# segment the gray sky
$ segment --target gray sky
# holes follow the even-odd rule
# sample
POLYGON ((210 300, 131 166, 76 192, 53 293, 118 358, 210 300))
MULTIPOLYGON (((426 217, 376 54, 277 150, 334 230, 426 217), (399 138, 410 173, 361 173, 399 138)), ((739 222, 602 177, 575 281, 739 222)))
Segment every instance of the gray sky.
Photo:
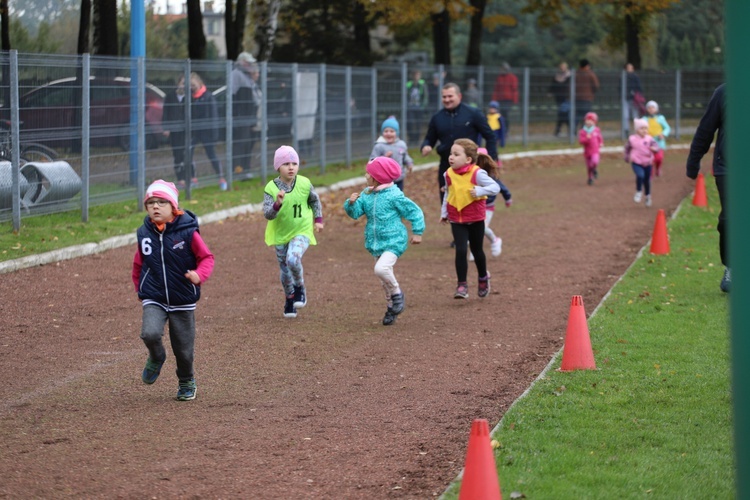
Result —
MULTIPOLYGON (((168 13, 178 13, 182 12, 185 1, 183 0, 154 0, 156 13, 163 14, 167 13, 167 8, 169 9, 168 13)), ((213 10, 219 12, 224 12, 224 0, 214 0, 213 5, 213 10)), ((207 0, 201 0, 202 5, 204 6, 207 0)))

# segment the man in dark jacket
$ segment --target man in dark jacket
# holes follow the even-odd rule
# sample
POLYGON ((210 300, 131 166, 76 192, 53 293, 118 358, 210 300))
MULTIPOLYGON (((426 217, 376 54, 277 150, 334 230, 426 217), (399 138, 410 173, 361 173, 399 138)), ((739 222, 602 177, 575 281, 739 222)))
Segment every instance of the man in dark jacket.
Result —
POLYGON ((495 136, 485 117, 479 109, 461 103, 462 96, 459 86, 454 83, 446 83, 442 89, 442 100, 443 108, 432 116, 421 149, 422 156, 428 156, 437 142, 437 149, 440 159, 438 176, 439 190, 439 199, 442 206, 443 192, 445 181, 444 175, 449 167, 448 160, 453 143, 456 139, 465 138, 473 140, 480 136, 484 138, 489 155, 497 162, 497 152, 495 136))
POLYGON ((718 132, 713 158, 713 172, 719 196, 720 206, 717 229, 719 233, 720 257, 725 269, 720 286, 722 291, 729 292, 731 284, 731 275, 728 254, 728 216, 727 212, 725 176, 727 169, 724 158, 725 129, 724 131, 725 83, 716 88, 701 119, 692 141, 686 167, 686 173, 689 178, 696 179, 700 170, 700 161, 710 148, 716 132, 718 132))
POLYGON ((590 62, 586 59, 579 60, 579 69, 575 76, 575 101, 576 129, 582 127, 585 115, 592 110, 593 103, 595 96, 599 89, 600 83, 597 76, 591 69, 590 62))

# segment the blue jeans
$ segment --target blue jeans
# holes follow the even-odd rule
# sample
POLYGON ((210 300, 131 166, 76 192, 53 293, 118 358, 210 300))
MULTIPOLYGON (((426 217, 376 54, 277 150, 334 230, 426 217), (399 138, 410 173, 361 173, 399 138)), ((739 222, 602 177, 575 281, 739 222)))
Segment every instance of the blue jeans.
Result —
POLYGON ((640 165, 632 162, 632 169, 636 176, 636 191, 640 191, 643 189, 646 196, 650 195, 651 189, 651 173, 652 167, 651 165, 645 166, 640 165))

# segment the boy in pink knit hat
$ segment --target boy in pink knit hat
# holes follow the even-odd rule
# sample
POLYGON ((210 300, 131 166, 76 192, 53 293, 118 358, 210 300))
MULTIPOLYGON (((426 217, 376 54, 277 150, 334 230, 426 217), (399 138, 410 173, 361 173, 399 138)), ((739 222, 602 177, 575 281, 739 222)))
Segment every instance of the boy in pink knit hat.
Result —
POLYGON ((387 305, 387 310, 382 321, 383 325, 392 325, 405 308, 404 294, 394 274, 393 269, 399 258, 406 250, 409 242, 419 245, 425 228, 424 216, 420 207, 406 196, 395 184, 401 173, 401 168, 396 161, 388 157, 376 157, 367 164, 365 177, 367 186, 362 192, 355 192, 344 202, 344 209, 351 218, 356 219, 364 215, 367 219, 364 231, 364 244, 366 249, 376 260, 374 271, 384 289, 387 305), (401 219, 410 220, 413 235, 409 241, 407 230, 401 219))
POLYGON ((634 173, 636 176, 636 191, 633 199, 635 203, 640 203, 643 198, 643 194, 645 194, 645 206, 649 208, 652 204, 651 191, 651 176, 654 157, 654 153, 659 151, 659 146, 655 139, 648 134, 649 125, 647 120, 642 118, 638 118, 634 120, 634 129, 636 133, 630 136, 625 146, 624 155, 625 162, 630 162, 634 173))
POLYGON ((297 316, 297 309, 305 307, 307 303, 302 262, 302 257, 311 244, 316 245, 315 232, 320 232, 324 228, 320 199, 308 178, 298 174, 299 166, 299 157, 294 148, 284 145, 276 150, 274 157, 274 169, 280 174, 277 178, 269 181, 264 190, 263 213, 268 222, 265 233, 265 244, 275 247, 276 255, 280 269, 280 279, 285 295, 284 317, 293 318, 297 316))
POLYGON ((137 231, 138 246, 134 256, 131 278, 143 308, 141 338, 150 353, 142 373, 143 382, 150 385, 156 381, 166 358, 166 351, 162 342, 165 324, 169 322, 169 336, 177 367, 176 371, 179 382, 177 399, 181 401, 193 400, 197 394, 193 368, 195 333, 195 320, 194 313, 202 285, 211 276, 214 265, 214 256, 203 241, 199 231, 197 217, 189 211, 180 209, 178 205, 178 191, 174 184, 160 179, 152 183, 147 189, 144 201, 148 214, 143 224, 137 231))

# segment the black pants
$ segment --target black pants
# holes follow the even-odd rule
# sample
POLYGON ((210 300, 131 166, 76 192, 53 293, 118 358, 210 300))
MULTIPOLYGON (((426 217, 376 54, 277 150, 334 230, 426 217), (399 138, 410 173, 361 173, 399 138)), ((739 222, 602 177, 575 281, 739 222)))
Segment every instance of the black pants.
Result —
POLYGON ((171 132, 169 137, 172 150, 175 174, 179 182, 180 181, 189 181, 191 177, 190 173, 186 169, 184 164, 185 154, 185 132, 171 132))
POLYGON ((200 137, 193 136, 193 143, 191 146, 191 155, 194 162, 195 158, 195 148, 198 144, 202 144, 205 152, 211 163, 213 170, 219 177, 223 177, 221 163, 215 151, 215 144, 209 141, 205 141, 200 137))
POLYGON ((254 147, 256 132, 252 130, 252 125, 245 125, 241 126, 236 126, 233 130, 233 141, 232 145, 233 161, 233 168, 240 167, 245 174, 250 172, 251 165, 252 151, 254 147))
POLYGON ((719 197, 720 205, 721 207, 718 219, 717 229, 719 233, 719 242, 720 256, 722 264, 727 267, 730 267, 728 255, 728 206, 726 202, 725 179, 725 175, 715 175, 715 181, 719 197))
POLYGON ((451 223, 451 227, 455 243, 455 264, 457 275, 457 281, 464 284, 467 280, 468 267, 467 256, 467 246, 470 248, 475 260, 475 264, 478 272, 478 277, 483 278, 487 276, 486 257, 483 250, 483 245, 485 226, 484 220, 467 224, 451 223))
POLYGON ((439 165, 438 174, 439 198, 440 206, 442 207, 443 200, 444 194, 445 182, 445 178, 444 176, 446 171, 448 170, 449 166, 446 160, 446 164, 444 167, 441 160, 441 164, 439 165))

